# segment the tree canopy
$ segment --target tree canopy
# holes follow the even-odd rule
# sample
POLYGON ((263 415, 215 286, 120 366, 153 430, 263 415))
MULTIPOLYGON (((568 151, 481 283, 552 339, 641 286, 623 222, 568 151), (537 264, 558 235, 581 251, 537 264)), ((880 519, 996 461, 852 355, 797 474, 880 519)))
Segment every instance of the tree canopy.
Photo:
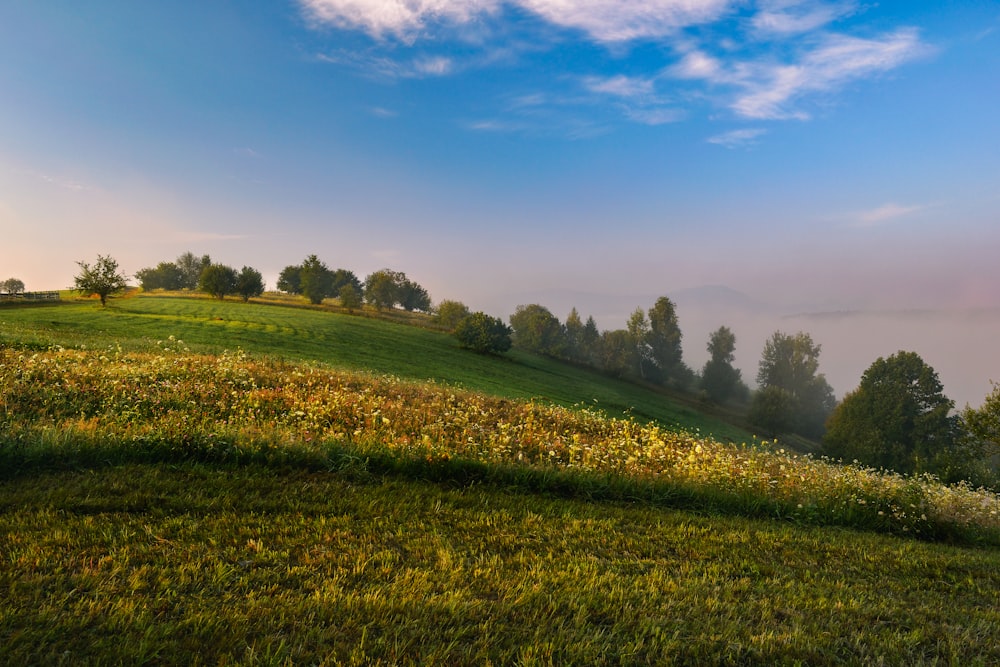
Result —
POLYGON ((265 285, 261 273, 249 266, 243 266, 236 278, 235 291, 246 303, 250 298, 259 296, 264 293, 265 285))
POLYGON ((218 299, 224 299, 226 295, 238 292, 238 274, 232 267, 220 264, 211 264, 202 271, 198 287, 202 291, 218 299))
POLYGON ((948 414, 955 404, 945 396, 936 372, 914 352, 901 351, 887 358, 879 358, 865 372, 857 389, 846 395, 831 415, 823 445, 828 455, 849 461, 856 460, 865 465, 892 469, 902 473, 919 472, 938 472, 948 466, 946 460, 956 443, 956 420, 948 414))
POLYGON ((793 336, 777 331, 765 344, 757 375, 758 391, 751 406, 749 418, 752 422, 775 433, 791 431, 812 438, 819 438, 823 435, 825 420, 836 404, 832 389, 827 382, 824 375, 818 373, 820 345, 814 343, 808 333, 800 332, 793 336), (771 388, 782 389, 787 395, 779 402, 772 392, 762 391, 771 388), (791 413, 776 419, 773 410, 779 404, 791 413))
POLYGON ((128 277, 120 272, 117 261, 109 256, 98 255, 97 260, 93 266, 83 261, 76 262, 80 268, 80 273, 75 276, 75 289, 88 296, 95 294, 99 296, 102 306, 106 306, 107 298, 111 295, 126 289, 128 277))
POLYGON ((561 356, 564 342, 562 326, 557 318, 546 308, 538 304, 517 305, 514 312, 510 317, 510 323, 513 330, 512 342, 519 348, 555 357, 561 356))
POLYGON ((511 346, 511 329, 498 318, 486 314, 482 312, 475 312, 462 319, 455 329, 454 334, 462 347, 484 354, 498 354, 508 351, 511 346))
POLYGON ((14 278, 10 278, 0 282, 0 291, 7 294, 12 295, 22 294, 25 290, 25 285, 20 279, 14 278))
POLYGON ((741 371, 733 366, 736 338, 732 331, 726 326, 722 326, 711 334, 706 348, 711 356, 702 369, 701 387, 710 400, 717 403, 723 403, 733 397, 741 394, 745 395, 747 390, 741 379, 741 371))

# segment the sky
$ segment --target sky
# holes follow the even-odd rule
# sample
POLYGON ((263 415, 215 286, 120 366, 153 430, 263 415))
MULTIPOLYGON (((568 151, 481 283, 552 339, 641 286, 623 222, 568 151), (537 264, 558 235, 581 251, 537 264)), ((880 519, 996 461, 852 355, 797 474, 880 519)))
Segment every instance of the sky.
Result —
POLYGON ((839 396, 853 388, 874 358, 913 348, 937 369, 955 402, 978 404, 1000 376, 1000 353, 979 342, 1000 339, 1000 4, 992 1, 654 0, 260 0, 201 2, 5 0, 0 9, 0 278, 19 277, 30 291, 69 287, 80 262, 111 254, 128 274, 190 251, 228 265, 256 267, 272 287, 281 269, 310 255, 363 276, 382 267, 403 271, 439 301, 448 298, 505 318, 519 303, 543 303, 562 319, 573 305, 605 329, 622 328, 635 307, 649 308, 659 295, 677 296, 688 364, 701 365, 708 333, 724 323, 734 330, 743 376, 752 381, 764 340, 772 330, 806 330, 822 345, 821 366, 839 396), (707 286, 721 286, 744 299, 740 308, 727 308, 707 286), (852 313, 835 319, 803 315, 822 312, 852 313))

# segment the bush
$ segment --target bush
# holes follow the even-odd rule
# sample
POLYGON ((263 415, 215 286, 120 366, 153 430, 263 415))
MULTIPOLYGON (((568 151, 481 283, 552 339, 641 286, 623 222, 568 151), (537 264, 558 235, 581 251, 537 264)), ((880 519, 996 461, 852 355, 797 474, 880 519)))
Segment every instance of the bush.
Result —
POLYGON ((460 322, 454 332, 462 347, 484 354, 489 353, 498 354, 508 351, 511 346, 511 329, 498 318, 493 317, 481 312, 477 312, 469 315, 460 322))

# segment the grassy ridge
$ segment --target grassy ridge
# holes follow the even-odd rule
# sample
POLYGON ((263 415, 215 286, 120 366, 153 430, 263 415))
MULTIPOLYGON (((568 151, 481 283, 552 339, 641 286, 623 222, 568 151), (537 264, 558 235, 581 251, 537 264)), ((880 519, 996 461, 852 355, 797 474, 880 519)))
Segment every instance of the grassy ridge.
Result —
POLYGON ((120 347, 127 351, 148 351, 172 335, 194 351, 213 353, 240 348, 248 352, 294 360, 317 361, 341 368, 390 374, 416 380, 429 380, 512 398, 538 398, 565 406, 584 403, 615 417, 627 413, 644 420, 654 420, 666 426, 710 433, 720 439, 736 442, 748 441, 752 434, 704 412, 705 406, 686 405, 665 395, 585 369, 519 351, 500 358, 473 354, 459 348, 452 336, 441 332, 362 317, 345 316, 306 308, 292 308, 207 299, 157 296, 116 300, 105 310, 88 301, 29 307, 0 307, 0 344, 30 345, 41 348, 57 344, 69 347, 120 347))

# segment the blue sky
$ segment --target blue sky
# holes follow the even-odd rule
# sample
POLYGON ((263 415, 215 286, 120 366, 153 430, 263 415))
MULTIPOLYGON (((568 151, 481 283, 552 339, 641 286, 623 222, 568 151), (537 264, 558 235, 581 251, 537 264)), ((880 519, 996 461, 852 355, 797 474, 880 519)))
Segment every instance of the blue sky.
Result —
MULTIPOLYGON (((227 264, 255 266, 273 283, 280 269, 314 252, 329 265, 364 274, 385 266, 400 270, 428 288, 435 302, 449 297, 504 317, 519 303, 539 300, 563 318, 570 304, 596 317, 602 328, 621 327, 635 306, 650 306, 657 295, 708 285, 725 285, 765 302, 793 310, 1000 308, 1000 5, 993 2, 914 2, 666 0, 300 0, 189 2, 6 0, 0 14, 0 274, 21 278, 31 290, 70 286, 77 261, 111 253, 129 274, 190 250, 227 264)), ((756 339, 747 341, 751 358, 760 355, 756 339)), ((704 347, 697 331, 691 354, 704 347)))

